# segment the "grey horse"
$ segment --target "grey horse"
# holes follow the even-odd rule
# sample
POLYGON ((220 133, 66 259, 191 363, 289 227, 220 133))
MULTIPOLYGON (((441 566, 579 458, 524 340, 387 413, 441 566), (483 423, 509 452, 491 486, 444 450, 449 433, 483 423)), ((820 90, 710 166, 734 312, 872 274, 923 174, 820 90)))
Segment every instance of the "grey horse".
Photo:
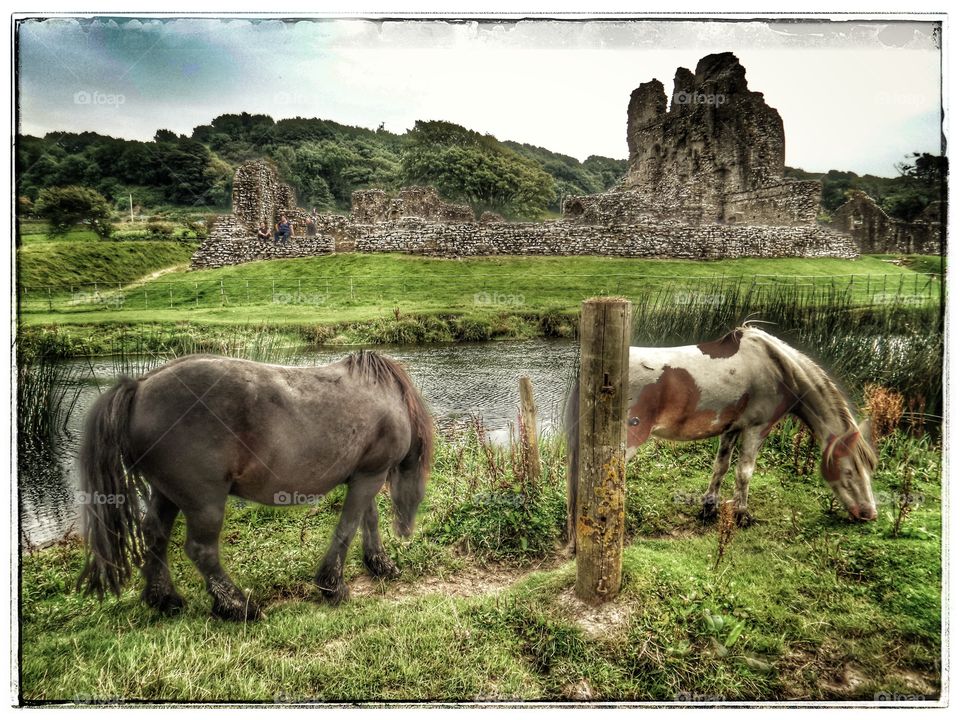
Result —
POLYGON ((434 421, 408 375, 395 361, 373 352, 361 351, 322 367, 289 367, 207 355, 188 356, 169 362, 137 379, 123 378, 97 400, 88 415, 80 455, 86 557, 77 588, 102 597, 107 590, 117 595, 139 565, 145 581, 142 599, 146 604, 168 614, 182 609, 184 602, 173 585, 166 562, 171 529, 179 512, 186 517, 185 551, 205 579, 215 617, 240 620, 260 618, 260 609, 231 580, 219 561, 219 539, 228 495, 273 506, 317 499, 344 482, 348 488, 341 515, 328 550, 317 571, 316 582, 323 597, 335 605, 349 596, 343 577, 344 556, 359 526, 363 527, 364 564, 375 577, 395 577, 399 572, 385 550, 378 529, 377 493, 387 483, 394 508, 396 533, 409 537, 424 493, 432 458, 434 421), (140 497, 147 497, 145 514, 141 511, 140 497))

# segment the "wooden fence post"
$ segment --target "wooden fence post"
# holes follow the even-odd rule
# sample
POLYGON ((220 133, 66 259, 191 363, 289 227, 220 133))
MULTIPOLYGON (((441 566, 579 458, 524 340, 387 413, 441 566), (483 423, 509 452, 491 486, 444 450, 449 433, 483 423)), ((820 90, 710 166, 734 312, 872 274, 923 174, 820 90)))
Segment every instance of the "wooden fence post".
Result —
POLYGON ((620 298, 593 298, 582 303, 580 328, 579 473, 575 527, 577 572, 575 594, 582 600, 596 604, 613 599, 620 592, 624 527, 625 465, 627 432, 626 417, 628 394, 629 347, 632 327, 630 302, 620 298))
POLYGON ((537 412, 534 400, 532 384, 528 376, 522 376, 519 381, 522 434, 521 440, 525 445, 525 452, 528 478, 533 481, 538 481, 541 473, 541 463, 539 451, 537 423, 537 412))

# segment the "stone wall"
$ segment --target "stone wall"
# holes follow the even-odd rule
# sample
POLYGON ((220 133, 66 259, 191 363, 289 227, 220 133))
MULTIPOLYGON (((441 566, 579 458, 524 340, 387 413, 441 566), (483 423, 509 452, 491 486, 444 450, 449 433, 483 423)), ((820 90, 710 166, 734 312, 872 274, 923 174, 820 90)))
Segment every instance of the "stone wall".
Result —
POLYGON ((643 226, 591 225, 562 222, 527 223, 440 223, 409 218, 398 222, 354 227, 357 236, 355 250, 359 252, 398 252, 443 257, 461 257, 495 255, 600 255, 653 258, 715 259, 731 257, 857 257, 857 248, 847 235, 818 227, 726 226, 686 226, 650 223, 643 226))
POLYGON ((255 233, 250 233, 243 222, 233 215, 225 215, 217 218, 206 239, 192 258, 191 267, 195 269, 215 268, 258 260, 317 256, 334 252, 335 242, 330 235, 296 236, 286 243, 277 243, 272 240, 263 242, 257 240, 255 233))
POLYGON ((405 217, 417 217, 429 220, 444 222, 467 222, 475 220, 475 212, 467 205, 448 203, 441 199, 436 189, 432 187, 413 186, 402 188, 395 197, 389 196, 385 191, 377 189, 355 191, 351 198, 351 216, 354 221, 360 223, 374 223, 396 221, 405 217))
POLYGON ((796 181, 787 183, 782 183, 753 190, 727 194, 722 197, 722 210, 723 222, 730 224, 742 224, 746 223, 784 226, 815 225, 820 209, 822 187, 819 181, 796 181))
POLYGON ((252 238, 235 239, 238 228, 231 216, 223 216, 193 258, 193 267, 217 267, 253 260, 318 255, 334 252, 393 252, 452 258, 500 255, 585 255, 654 258, 716 259, 734 257, 856 257, 859 251, 849 235, 817 226, 685 225, 674 221, 600 225, 560 221, 536 223, 486 222, 441 222, 408 217, 393 222, 359 223, 342 216, 321 216, 317 236, 312 238, 294 237, 289 246, 257 242, 252 238))
POLYGON ((945 248, 944 221, 941 203, 933 203, 916 222, 907 222, 892 218, 863 191, 853 190, 848 193, 848 200, 833 213, 831 225, 836 230, 850 234, 862 253, 897 254, 941 254, 945 248))

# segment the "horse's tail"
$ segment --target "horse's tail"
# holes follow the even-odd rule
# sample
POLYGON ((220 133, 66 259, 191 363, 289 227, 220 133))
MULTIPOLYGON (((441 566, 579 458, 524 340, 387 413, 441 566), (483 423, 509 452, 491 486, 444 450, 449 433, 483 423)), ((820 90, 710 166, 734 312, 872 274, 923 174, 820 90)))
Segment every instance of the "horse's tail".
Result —
POLYGON ((81 496, 85 550, 85 563, 77 582, 77 590, 103 598, 106 591, 119 595, 124 583, 131 577, 133 565, 139 565, 142 559, 143 538, 140 523, 140 498, 146 488, 143 476, 137 471, 130 447, 130 416, 138 384, 131 378, 123 377, 109 390, 100 396, 88 413, 79 457, 81 476, 81 496))
POLYGON ((567 438, 567 451, 568 461, 567 484, 567 538, 568 546, 572 552, 576 553, 576 526, 579 456, 579 391, 580 387, 579 378, 576 378, 566 404, 565 413, 565 427, 567 438))

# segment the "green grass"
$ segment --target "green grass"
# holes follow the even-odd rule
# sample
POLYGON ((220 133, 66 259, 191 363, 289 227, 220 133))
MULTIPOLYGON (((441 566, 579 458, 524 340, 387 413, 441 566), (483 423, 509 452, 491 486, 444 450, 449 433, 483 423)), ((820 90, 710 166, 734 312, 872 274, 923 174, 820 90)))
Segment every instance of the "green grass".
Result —
POLYGON ((99 242, 99 237, 91 230, 78 229, 70 230, 64 236, 54 237, 49 235, 45 224, 21 222, 19 237, 22 245, 28 245, 51 242, 99 242))
MULTIPOLYGON (((211 619, 202 581, 182 553, 183 523, 176 527, 171 572, 188 605, 183 615, 169 620, 141 606, 136 585, 103 604, 70 591, 80 567, 80 548, 72 541, 24 556, 22 582, 22 694, 25 701, 173 700, 338 701, 583 699, 585 687, 593 700, 873 699, 878 692, 938 697, 940 678, 940 448, 930 440, 897 435, 882 441, 875 490, 882 502, 877 522, 854 526, 833 509, 824 481, 795 468, 792 424, 773 435, 761 454, 750 497, 757 525, 736 533, 716 571, 717 529, 694 520, 716 443, 646 444, 628 468, 627 525, 623 591, 606 626, 595 624, 605 614, 579 606, 571 599, 575 565, 555 556, 563 515, 563 446, 554 439, 543 440, 544 477, 521 480, 507 455, 493 462, 471 435, 441 442, 416 536, 405 543, 388 534, 384 541, 404 575, 334 609, 318 603, 310 581, 336 521, 343 492, 328 495, 315 511, 231 504, 223 535, 223 562, 236 580, 266 606, 266 620, 238 625, 211 619), (892 537, 892 504, 906 466, 913 471, 915 506, 898 538, 892 537), (504 564, 547 563, 546 567, 483 591, 482 580, 504 577, 504 564), (544 543, 520 543, 520 532, 538 522, 544 543), (508 510, 526 507, 531 516, 511 521, 508 510)), ((363 583, 358 541, 349 554, 345 574, 355 589, 363 583)), ((390 513, 388 498, 380 496, 381 511, 390 513)))
MULTIPOLYGON (((172 322, 183 321, 210 324, 324 325, 374 322, 399 315, 423 318, 455 314, 485 322, 498 317, 541 317, 551 312, 575 312, 583 298, 614 293, 637 299, 653 291, 674 290, 681 301, 718 285, 748 287, 849 288, 856 303, 866 304, 897 293, 918 293, 935 300, 939 295, 939 281, 902 266, 869 256, 855 260, 823 259, 743 259, 704 262, 587 257, 499 257, 459 260, 436 259, 405 255, 345 254, 325 257, 255 262, 213 270, 174 272, 126 292, 103 294, 79 303, 67 288, 51 297, 30 292, 21 300, 22 322, 29 324, 86 324, 172 322)), ((76 262, 89 275, 96 273, 83 261, 76 262)))

